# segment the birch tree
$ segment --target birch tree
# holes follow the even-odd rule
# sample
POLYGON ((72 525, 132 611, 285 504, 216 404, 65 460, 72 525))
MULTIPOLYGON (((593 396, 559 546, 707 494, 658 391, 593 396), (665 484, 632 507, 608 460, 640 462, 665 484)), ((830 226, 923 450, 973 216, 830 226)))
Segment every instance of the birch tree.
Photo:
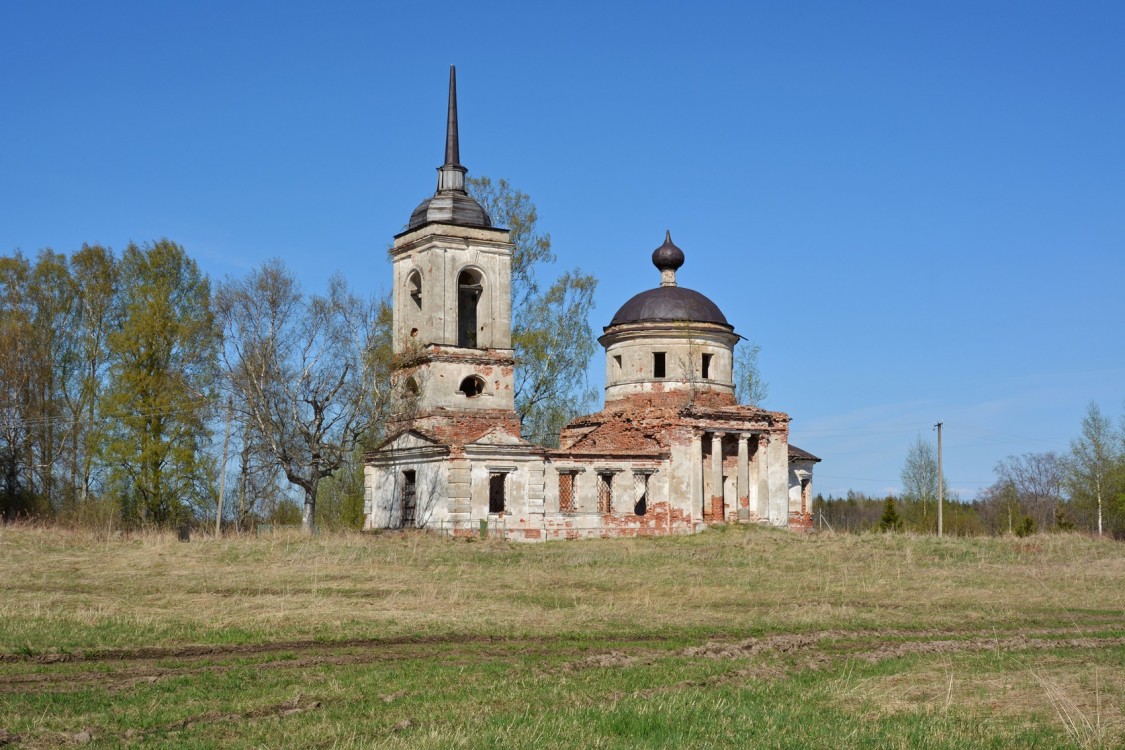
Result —
MULTIPOLYGON (((1066 460, 1065 482, 1073 504, 1079 511, 1091 516, 1098 534, 1103 535, 1107 520, 1107 506, 1116 511, 1118 468, 1122 461, 1120 450, 1120 437, 1115 434, 1111 423, 1095 402, 1090 402, 1083 420, 1080 435, 1071 442, 1069 455, 1066 460)), ((1113 520, 1117 521, 1115 512, 1113 520)))
POLYGON ((902 500, 920 502, 922 510, 922 517, 919 522, 925 530, 936 529, 936 504, 938 493, 939 481, 942 482, 944 498, 949 499, 948 486, 943 476, 939 479, 936 450, 933 444, 925 440, 919 435, 908 449, 901 474, 902 500), (934 517, 930 517, 929 503, 935 503, 934 517))

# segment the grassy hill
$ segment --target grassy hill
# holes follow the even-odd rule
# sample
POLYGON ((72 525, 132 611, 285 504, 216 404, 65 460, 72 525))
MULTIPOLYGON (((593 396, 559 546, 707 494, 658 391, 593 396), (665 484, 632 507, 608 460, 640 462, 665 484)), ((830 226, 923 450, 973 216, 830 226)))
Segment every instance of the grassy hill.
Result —
POLYGON ((453 542, 420 533, 208 539, 179 543, 172 534, 149 533, 108 539, 61 529, 0 526, 0 746, 39 747, 88 741, 94 747, 672 747, 1120 747, 1125 737, 1125 545, 1076 535, 959 539, 895 535, 801 535, 761 528, 730 527, 690 537, 519 545, 495 541, 453 542))

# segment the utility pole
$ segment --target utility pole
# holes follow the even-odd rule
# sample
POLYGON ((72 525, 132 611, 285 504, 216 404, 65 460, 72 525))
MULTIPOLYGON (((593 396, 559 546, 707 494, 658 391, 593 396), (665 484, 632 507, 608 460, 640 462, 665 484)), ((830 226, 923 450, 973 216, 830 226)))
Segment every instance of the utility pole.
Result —
POLYGON ((937 432, 938 474, 938 498, 937 511, 938 533, 940 539, 943 535, 943 481, 942 430, 943 422, 939 421, 935 425, 937 432))
POLYGON ((215 534, 217 539, 221 537, 221 519, 224 499, 226 478, 226 471, 228 456, 228 450, 233 408, 233 401, 231 397, 228 397, 227 410, 227 417, 224 441, 223 456, 220 468, 220 491, 219 495, 216 522, 216 530, 215 534))

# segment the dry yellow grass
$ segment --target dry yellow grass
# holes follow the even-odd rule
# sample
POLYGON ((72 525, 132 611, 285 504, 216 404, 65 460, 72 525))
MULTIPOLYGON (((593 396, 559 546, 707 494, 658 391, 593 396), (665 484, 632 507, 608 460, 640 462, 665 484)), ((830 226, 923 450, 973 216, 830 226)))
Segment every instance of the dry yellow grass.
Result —
POLYGON ((1038 536, 1025 539, 945 539, 911 536, 796 535, 777 530, 732 528, 691 537, 520 545, 495 541, 455 542, 425 534, 344 535, 201 538, 182 544, 170 533, 143 533, 103 541, 82 531, 11 526, 0 529, 0 651, 314 638, 394 637, 456 633, 523 635, 699 632, 741 634, 756 632, 886 628, 1015 631, 1048 628, 1091 632, 1125 627, 1125 548, 1119 544, 1070 535, 1038 536))

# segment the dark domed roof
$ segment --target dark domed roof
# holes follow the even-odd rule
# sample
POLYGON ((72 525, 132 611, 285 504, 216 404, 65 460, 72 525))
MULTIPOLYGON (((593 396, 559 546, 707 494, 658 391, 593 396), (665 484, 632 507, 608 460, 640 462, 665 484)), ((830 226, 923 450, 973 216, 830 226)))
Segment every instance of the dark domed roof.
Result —
POLYGON ((454 191, 442 191, 422 202, 412 213, 407 227, 408 231, 429 223, 439 223, 488 228, 492 226, 490 217, 483 207, 467 193, 454 191))
POLYGON ((712 323, 731 327, 723 314, 716 304, 704 295, 693 290, 677 286, 667 286, 649 290, 636 295, 624 304, 613 317, 610 326, 627 323, 647 321, 671 321, 712 323))

